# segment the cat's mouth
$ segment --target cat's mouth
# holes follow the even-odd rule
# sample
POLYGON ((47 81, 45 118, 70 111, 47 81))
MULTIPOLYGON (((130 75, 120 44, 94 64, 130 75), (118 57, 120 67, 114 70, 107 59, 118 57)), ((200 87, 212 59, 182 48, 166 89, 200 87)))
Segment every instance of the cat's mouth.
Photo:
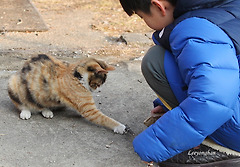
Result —
POLYGON ((94 88, 89 87, 90 92, 94 92, 99 91, 100 93, 100 87, 94 88))
POLYGON ((92 92, 99 88, 101 85, 94 84, 90 84, 90 91, 92 92))

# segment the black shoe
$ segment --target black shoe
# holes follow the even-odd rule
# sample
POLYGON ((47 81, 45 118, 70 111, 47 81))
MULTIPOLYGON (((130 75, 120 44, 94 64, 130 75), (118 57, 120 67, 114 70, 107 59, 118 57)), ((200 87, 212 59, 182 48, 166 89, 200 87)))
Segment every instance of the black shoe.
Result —
POLYGON ((183 152, 163 162, 159 163, 159 167, 240 167, 240 157, 235 155, 230 155, 223 152, 221 152, 205 145, 201 144, 201 145, 197 147, 183 152))

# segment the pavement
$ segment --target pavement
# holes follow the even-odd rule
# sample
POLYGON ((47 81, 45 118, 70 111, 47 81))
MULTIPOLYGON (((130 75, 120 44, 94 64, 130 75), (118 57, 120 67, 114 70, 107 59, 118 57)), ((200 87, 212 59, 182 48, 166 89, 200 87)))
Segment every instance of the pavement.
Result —
POLYGON ((0 7, 0 23, 1 27, 0 28, 0 32, 11 31, 25 31, 23 32, 29 31, 27 32, 36 31, 47 31, 48 29, 47 25, 46 25, 38 11, 35 7, 30 0, 1 0, 0 7))
POLYGON ((54 112, 54 117, 51 119, 46 119, 39 113, 34 115, 28 120, 20 120, 19 113, 14 107, 7 94, 7 82, 9 71, 4 73, 0 79, 1 84, 0 88, 0 99, 1 103, 0 110, 1 117, 0 118, 0 147, 1 151, 0 156, 0 167, 68 167, 72 166, 83 167, 136 167, 147 166, 141 162, 139 158, 135 153, 132 146, 132 141, 134 137, 146 128, 143 124, 143 120, 147 117, 152 106, 152 100, 154 96, 151 90, 149 89, 140 73, 133 71, 129 71, 127 64, 122 64, 114 71, 110 72, 106 84, 102 86, 101 91, 93 93, 96 104, 101 111, 107 115, 129 126, 133 132, 124 135, 114 134, 111 130, 92 124, 84 119, 75 111, 68 109, 54 112))
POLYGON ((73 166, 80 167, 144 167, 146 166, 135 153, 132 146, 132 142, 135 136, 142 132, 146 128, 143 122, 149 115, 152 108, 152 102, 156 97, 145 81, 140 71, 141 58, 152 43, 150 39, 144 34, 136 34, 132 33, 124 34, 124 38, 129 43, 127 45, 109 40, 109 36, 104 33, 91 30, 90 25, 92 14, 86 11, 73 10, 63 14, 52 11, 41 13, 50 30, 43 32, 26 33, 17 31, 11 32, 5 32, 0 35, 0 120, 0 167, 69 167, 73 166), (34 115, 28 120, 20 120, 19 113, 13 105, 10 100, 7 93, 7 84, 9 76, 21 67, 25 60, 38 53, 50 54, 60 59, 71 62, 77 61, 80 57, 95 57, 106 61, 116 67, 116 71, 110 71, 106 82, 102 87, 100 92, 94 92, 93 94, 97 107, 104 113, 109 116, 130 127, 133 133, 123 134, 125 135, 115 134, 110 130, 93 124, 87 121, 83 118, 75 111, 68 109, 55 111, 52 119, 43 118, 40 113, 34 115), (131 58, 127 57, 128 49, 130 45, 138 43, 140 50, 136 50, 136 57, 131 58), (106 53, 110 48, 118 53, 110 56, 106 53), (76 24, 79 20, 83 20, 80 24, 76 24))
MULTIPOLYGON (((95 17, 98 13, 77 7, 79 1, 88 4, 86 0, 71 0, 67 1, 61 0, 34 0, 38 8, 33 5, 30 0, 1 0, 0 7, 0 38, 0 105, 0 167, 147 167, 134 151, 132 145, 133 139, 147 127, 142 123, 150 114, 152 107, 152 101, 157 97, 149 87, 143 77, 140 70, 141 59, 147 51, 149 47, 153 45, 151 38, 151 32, 137 33, 131 31, 112 36, 109 32, 99 31, 92 28, 95 22, 95 17), (21 68, 24 62, 32 56, 40 53, 51 55, 65 61, 74 62, 83 57, 92 57, 103 60, 115 66, 116 70, 109 72, 106 83, 102 86, 101 91, 92 93, 97 107, 105 114, 130 127, 132 132, 122 135, 113 133, 111 130, 93 124, 87 121, 83 118, 75 111, 68 109, 55 111, 52 119, 43 118, 40 113, 35 114, 28 120, 20 120, 19 113, 13 105, 10 100, 7 93, 7 85, 9 76, 21 68), (22 11, 27 12, 30 8, 35 10, 27 15, 27 19, 9 21, 3 20, 7 18, 19 18, 16 11, 22 11), (47 31, 41 31, 44 29, 34 30, 30 33, 30 29, 37 17, 41 19, 42 26, 47 25, 47 31), (5 25, 9 24, 23 26, 21 30, 19 29, 12 30, 5 25), (49 7, 49 3, 54 7, 58 6, 62 10, 53 10, 49 7), (12 9, 5 13, 3 5, 5 5, 12 9), (21 4, 19 7, 19 2, 25 2, 21 4), (40 9, 40 14, 36 10, 40 9), (5 31, 7 27, 9 31, 5 31)), ((108 22, 104 22, 104 26, 114 26, 108 22)), ((215 144, 205 141, 205 144, 213 145, 215 144)), ((95 1, 89 4, 95 5, 95 1)), ((154 163, 154 167, 158 166, 154 163)))

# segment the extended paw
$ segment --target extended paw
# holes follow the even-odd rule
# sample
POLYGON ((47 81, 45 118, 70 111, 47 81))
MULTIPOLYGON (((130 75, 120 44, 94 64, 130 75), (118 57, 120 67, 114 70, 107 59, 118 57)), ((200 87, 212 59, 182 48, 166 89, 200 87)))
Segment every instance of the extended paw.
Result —
POLYGON ((42 114, 45 118, 53 118, 53 112, 49 110, 44 110, 43 109, 42 114))
POLYGON ((31 112, 28 110, 22 110, 20 114, 20 118, 23 119, 27 120, 28 119, 31 117, 31 112))
POLYGON ((117 133, 118 133, 122 134, 126 132, 126 126, 122 124, 120 124, 120 125, 114 128, 114 132, 117 133))

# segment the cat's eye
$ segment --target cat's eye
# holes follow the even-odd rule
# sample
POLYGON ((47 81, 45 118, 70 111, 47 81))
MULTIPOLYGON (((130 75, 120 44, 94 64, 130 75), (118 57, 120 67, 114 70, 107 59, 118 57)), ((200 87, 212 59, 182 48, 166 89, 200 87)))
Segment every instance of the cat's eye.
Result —
POLYGON ((86 69, 91 72, 97 71, 92 67, 90 66, 86 69))

